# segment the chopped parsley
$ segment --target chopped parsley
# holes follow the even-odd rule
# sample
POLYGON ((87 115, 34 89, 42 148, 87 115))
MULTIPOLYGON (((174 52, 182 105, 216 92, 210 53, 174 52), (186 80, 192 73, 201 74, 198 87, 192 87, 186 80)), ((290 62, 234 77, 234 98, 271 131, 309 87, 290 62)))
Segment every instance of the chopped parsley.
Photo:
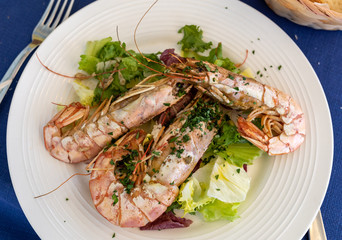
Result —
POLYGON ((175 142, 178 138, 179 137, 172 137, 171 140, 170 138, 168 142, 171 143, 175 142))
POLYGON ((184 149, 177 149, 176 152, 176 156, 177 158, 181 158, 181 155, 184 151, 184 149))
POLYGON ((199 73, 200 72, 207 71, 211 71, 211 69, 208 64, 203 63, 203 61, 199 61, 201 62, 197 62, 195 63, 198 68, 199 73))
POLYGON ((129 151, 129 153, 123 156, 122 155, 122 160, 117 162, 117 165, 115 171, 116 174, 123 174, 126 176, 118 181, 125 187, 125 191, 129 194, 133 188, 135 182, 133 181, 129 178, 133 173, 134 170, 137 163, 137 158, 139 157, 139 153, 137 150, 125 149, 129 151))
POLYGON ((218 104, 212 101, 205 102, 201 99, 200 99, 188 115, 186 121, 183 125, 180 131, 183 132, 188 128, 192 131, 194 128, 201 129, 203 123, 205 123, 207 128, 211 131, 213 128, 217 126, 217 123, 221 116, 221 113, 218 104))
POLYGON ((235 172, 240 173, 241 168, 240 170, 239 168, 235 170, 237 171, 235 172))
POLYGON ((177 202, 179 201, 174 201, 168 208, 167 206, 166 212, 169 212, 170 211, 174 213, 175 208, 176 209, 180 209, 181 207, 181 205, 177 202))
POLYGON ((113 204, 111 205, 115 206, 115 205, 119 200, 117 195, 116 194, 117 191, 115 189, 112 196, 113 204))
POLYGON ((189 135, 187 134, 183 136, 182 139, 184 143, 189 141, 190 139, 189 135))
POLYGON ((160 152, 158 151, 153 151, 152 154, 156 156, 160 156, 160 152))
POLYGON ((166 106, 170 106, 170 103, 162 103, 166 106))

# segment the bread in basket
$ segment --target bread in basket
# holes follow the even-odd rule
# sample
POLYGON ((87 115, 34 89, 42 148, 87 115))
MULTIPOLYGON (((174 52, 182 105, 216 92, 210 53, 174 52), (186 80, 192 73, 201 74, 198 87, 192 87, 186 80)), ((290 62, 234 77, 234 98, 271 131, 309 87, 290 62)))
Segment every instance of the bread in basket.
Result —
POLYGON ((265 0, 269 7, 276 13, 281 16, 285 17, 294 22, 298 24, 308 26, 316 29, 335 30, 342 30, 342 0, 265 0))

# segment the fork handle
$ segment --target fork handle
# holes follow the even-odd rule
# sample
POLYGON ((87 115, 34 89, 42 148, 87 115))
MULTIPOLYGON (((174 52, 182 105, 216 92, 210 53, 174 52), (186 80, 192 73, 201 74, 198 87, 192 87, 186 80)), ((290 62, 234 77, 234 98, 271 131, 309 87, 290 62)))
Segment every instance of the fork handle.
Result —
POLYGON ((321 214, 321 211, 319 211, 309 230, 309 239, 312 240, 327 240, 326 236, 323 222, 321 214))
POLYGON ((2 79, 1 78, 0 85, 0 103, 1 103, 11 84, 16 75, 23 63, 27 57, 37 46, 38 45, 33 45, 32 43, 28 45, 19 53, 19 54, 12 63, 2 79))

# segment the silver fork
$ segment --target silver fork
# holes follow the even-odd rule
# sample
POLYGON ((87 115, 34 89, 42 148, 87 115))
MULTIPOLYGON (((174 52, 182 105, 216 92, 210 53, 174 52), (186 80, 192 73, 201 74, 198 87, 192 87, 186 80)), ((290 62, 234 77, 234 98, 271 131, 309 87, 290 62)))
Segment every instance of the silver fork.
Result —
POLYGON ((27 57, 34 49, 41 44, 44 40, 59 24, 69 17, 74 1, 75 0, 70 0, 68 5, 68 0, 64 0, 60 7, 61 0, 50 0, 50 1, 45 11, 40 20, 36 26, 32 34, 32 42, 22 50, 12 63, 9 68, 0 82, 0 103, 1 103, 11 84, 13 80, 20 68, 23 63, 27 57))

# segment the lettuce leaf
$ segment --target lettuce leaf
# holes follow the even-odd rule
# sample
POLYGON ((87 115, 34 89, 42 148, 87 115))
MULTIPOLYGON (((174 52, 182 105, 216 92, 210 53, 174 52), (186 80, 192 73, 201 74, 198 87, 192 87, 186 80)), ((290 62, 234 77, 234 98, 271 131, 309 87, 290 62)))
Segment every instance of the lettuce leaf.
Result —
POLYGON ((224 220, 233 221, 239 217, 237 211, 238 206, 239 207, 240 203, 226 203, 216 199, 214 201, 206 205, 199 209, 198 210, 203 216, 206 221, 214 221, 224 219, 224 220))
MULTIPOLYGON (((161 73, 165 70, 163 66, 157 63, 160 61, 157 55, 160 53, 152 54, 146 54, 142 55, 134 52, 133 50, 125 50, 126 46, 125 43, 121 43, 118 41, 112 41, 111 36, 100 40, 87 42, 85 54, 81 55, 81 59, 79 62, 79 69, 84 71, 90 74, 94 74, 96 79, 98 80, 98 85, 94 91, 92 105, 95 105, 107 98, 114 97, 114 99, 124 93, 129 89, 133 87, 144 78, 156 72, 150 69, 155 69, 161 73), (106 89, 102 89, 101 85, 101 81, 109 78, 113 78, 112 82, 106 89), (150 61, 145 58, 147 58, 154 60, 150 61), (121 71, 119 73, 115 71, 121 71), (141 65, 138 61, 142 63, 141 65)), ((150 81, 158 79, 158 76, 150 81)), ((88 98, 87 103, 90 98, 88 98)))
POLYGON ((217 157, 211 172, 210 177, 210 181, 209 188, 207 194, 208 196, 219 200, 223 202, 233 203, 237 202, 241 202, 245 200, 247 194, 250 186, 250 179, 246 172, 245 172, 243 168, 236 167, 236 166, 227 162, 221 157, 217 157))
POLYGON ((203 156, 203 163, 205 164, 217 156, 221 157, 230 163, 242 168, 244 163, 248 165, 253 164, 253 160, 257 157, 261 155, 262 151, 258 148, 248 142, 248 141, 241 137, 240 133, 237 131, 237 127, 230 121, 228 116, 225 116, 226 118, 221 124, 218 131, 213 140, 206 151, 203 156))
POLYGON ((93 56, 87 55, 81 55, 81 60, 79 62, 79 69, 84 71, 90 74, 94 73, 96 70, 96 66, 100 61, 99 59, 93 56))
POLYGON ((90 56, 97 57, 98 54, 103 47, 108 43, 112 41, 112 38, 110 37, 108 37, 103 39, 94 41, 88 41, 86 44, 86 46, 85 55, 90 56))
POLYGON ((224 58, 222 52, 222 43, 218 43, 217 48, 212 48, 212 42, 203 42, 203 32, 199 26, 193 25, 186 25, 180 29, 179 29, 178 33, 183 33, 183 38, 178 43, 181 47, 183 57, 194 58, 201 61, 205 61, 216 64, 218 66, 222 67, 231 71, 237 73, 241 72, 229 58, 224 58), (206 50, 210 50, 208 56, 200 54, 206 51, 206 50))
POLYGON ((227 162, 222 157, 217 157, 215 161, 210 162, 206 165, 198 169, 186 182, 181 185, 178 202, 181 206, 180 209, 183 209, 185 214, 197 211, 201 212, 207 221, 213 221, 219 219, 226 219, 231 221, 238 217, 236 208, 238 207, 240 202, 245 200, 250 184, 250 179, 243 168, 239 168, 227 162))
POLYGON ((182 50, 184 51, 203 52, 206 50, 210 49, 212 45, 212 42, 204 42, 202 38, 203 38, 203 32, 200 28, 199 26, 193 25, 185 25, 185 26, 180 29, 179 29, 178 33, 183 33, 183 38, 177 43, 181 45, 182 45, 182 50))
POLYGON ((124 49, 125 49, 126 46, 125 43, 122 43, 122 47, 121 48, 121 43, 118 41, 114 41, 116 42, 107 42, 99 51, 97 55, 98 58, 102 60, 100 61, 106 61, 114 59, 120 57, 125 57, 129 56, 124 49))
POLYGON ((181 209, 183 209, 185 214, 193 212, 198 208, 213 201, 214 199, 208 196, 207 193, 210 183, 210 177, 214 163, 214 161, 198 169, 188 180, 188 181, 182 184, 180 190, 178 198, 178 203, 181 204, 181 209))
POLYGON ((86 47, 85 54, 81 55, 81 59, 79 62, 79 70, 83 70, 89 74, 95 73, 96 69, 96 65, 101 61, 97 56, 100 51, 106 44, 112 40, 112 39, 113 38, 109 37, 101 40, 95 41, 89 41, 86 43, 86 47))
POLYGON ((244 164, 250 165, 253 164, 254 159, 258 157, 262 154, 262 150, 261 150, 255 146, 250 144, 251 143, 236 143, 238 144, 233 144, 228 146, 225 151, 225 153, 229 156, 225 159, 229 162, 239 167, 243 167, 244 164))
POLYGON ((91 105, 91 104, 93 100, 94 95, 94 91, 85 85, 79 80, 76 80, 72 82, 72 85, 77 95, 79 96, 81 104, 86 105, 91 105))

